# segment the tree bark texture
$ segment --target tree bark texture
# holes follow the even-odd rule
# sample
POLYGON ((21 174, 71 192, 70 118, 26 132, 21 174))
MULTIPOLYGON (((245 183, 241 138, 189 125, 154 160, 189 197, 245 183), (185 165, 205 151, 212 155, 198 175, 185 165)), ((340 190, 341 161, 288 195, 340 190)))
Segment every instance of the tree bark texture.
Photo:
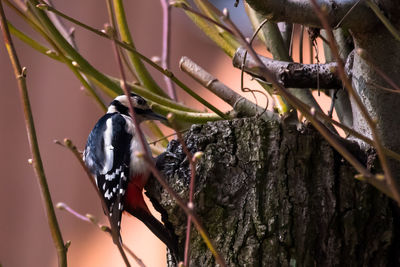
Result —
MULTIPOLYGON (((400 131, 400 116, 396 116, 400 102, 400 94, 396 92, 389 92, 381 89, 377 86, 393 88, 378 72, 384 73, 396 85, 400 84, 399 70, 400 66, 400 44, 381 22, 368 6, 366 1, 348 0, 344 1, 326 0, 316 1, 326 11, 328 20, 333 28, 341 21, 340 25, 351 33, 355 49, 354 58, 348 70, 351 74, 352 84, 355 90, 369 114, 377 123, 377 131, 380 136, 383 145, 396 152, 400 153, 400 139, 397 135, 400 131), (345 16, 352 6, 354 8, 349 15, 345 16)), ((269 0, 247 0, 247 3, 259 13, 275 22, 282 21, 298 23, 308 26, 322 27, 310 1, 287 0, 283 1, 269 0)), ((397 1, 391 0, 375 0, 381 11, 390 21, 395 28, 400 28, 400 9, 397 1)), ((350 97, 353 115, 353 126, 355 130, 369 137, 373 136, 371 130, 354 99, 350 97)), ((399 162, 389 161, 393 176, 400 181, 400 167, 399 162)))
MULTIPOLYGON (((391 201, 369 185, 354 179, 354 170, 327 143, 316 131, 307 126, 300 132, 294 126, 285 126, 275 122, 268 122, 254 118, 246 118, 209 123, 204 125, 194 125, 186 135, 186 142, 191 152, 202 151, 204 155, 196 167, 195 211, 200 217, 210 235, 225 258, 229 266, 399 266, 399 222, 391 201)), ((166 153, 158 161, 158 166, 173 189, 187 200, 190 175, 187 160, 179 143, 172 140, 166 153)), ((183 251, 186 227, 186 216, 182 211, 156 181, 152 180, 149 185, 147 194, 158 201, 168 214, 168 219, 174 227, 183 251)), ((192 230, 190 266, 215 266, 215 260, 196 230, 192 230)))

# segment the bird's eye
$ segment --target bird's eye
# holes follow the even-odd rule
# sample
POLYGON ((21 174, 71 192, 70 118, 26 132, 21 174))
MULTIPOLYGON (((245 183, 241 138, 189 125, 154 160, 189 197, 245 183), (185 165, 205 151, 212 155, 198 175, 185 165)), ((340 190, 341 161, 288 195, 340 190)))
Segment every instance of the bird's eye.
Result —
POLYGON ((135 97, 136 103, 139 105, 145 105, 146 104, 146 100, 142 99, 144 98, 139 97, 135 97))

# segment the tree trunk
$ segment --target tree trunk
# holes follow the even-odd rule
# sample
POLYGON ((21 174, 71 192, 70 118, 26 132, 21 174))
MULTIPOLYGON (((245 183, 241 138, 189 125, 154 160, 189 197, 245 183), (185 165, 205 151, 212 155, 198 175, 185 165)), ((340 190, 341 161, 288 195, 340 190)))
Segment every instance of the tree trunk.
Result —
MULTIPOLYGON (((393 202, 367 184, 354 179, 355 171, 327 143, 315 130, 305 127, 301 132, 292 126, 281 125, 276 122, 268 122, 252 118, 209 123, 205 125, 194 125, 186 135, 186 142, 191 152, 202 151, 204 155, 196 167, 195 210, 229 266, 399 266, 399 222, 393 202)), ((187 199, 190 174, 187 160, 178 142, 172 141, 169 146, 168 151, 158 162, 168 182, 178 194, 187 199)), ((168 220, 172 223, 183 251, 186 227, 186 216, 182 211, 156 181, 152 180, 148 186, 148 195, 159 202, 168 214, 168 220)), ((190 266, 215 266, 215 260, 196 230, 192 230, 190 266)))
MULTIPOLYGON (((351 0, 347 1, 329 0, 319 0, 317 4, 325 10, 332 29, 340 24, 342 28, 349 31, 353 40, 355 50, 354 57, 350 69, 352 85, 357 93, 371 118, 376 121, 377 131, 384 146, 398 153, 400 152, 400 139, 397 135, 400 131, 400 116, 395 116, 400 104, 400 92, 390 92, 381 88, 382 86, 387 88, 394 89, 400 84, 399 70, 400 66, 400 42, 387 29, 380 21, 368 5, 367 1, 361 1, 351 0), (392 81, 390 83, 383 77, 382 73, 392 81)), ((246 2, 257 12, 262 16, 276 22, 282 21, 301 24, 318 28, 323 28, 313 6, 309 0, 285 1, 284 5, 281 0, 247 0, 246 2)), ((393 27, 397 29, 400 27, 400 9, 398 1, 390 0, 374 0, 379 10, 390 22, 393 27)), ((353 129, 371 138, 372 134, 370 127, 361 113, 353 98, 351 98, 353 117, 353 129)), ((396 161, 389 161, 393 176, 400 182, 400 164, 396 161)), ((360 142, 361 145, 368 146, 360 142)))

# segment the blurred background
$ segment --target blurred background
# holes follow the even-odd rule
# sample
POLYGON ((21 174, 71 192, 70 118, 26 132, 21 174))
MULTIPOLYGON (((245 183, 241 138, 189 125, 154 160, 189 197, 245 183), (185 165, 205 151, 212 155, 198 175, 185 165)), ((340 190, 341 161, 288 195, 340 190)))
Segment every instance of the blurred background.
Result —
MULTIPOLYGON (((107 223, 98 198, 84 173, 71 153, 61 146, 54 144, 54 140, 62 140, 66 137, 70 138, 79 149, 83 149, 88 135, 97 120, 104 114, 94 101, 81 87, 80 83, 66 66, 38 53, 17 39, 13 38, 22 65, 27 67, 27 82, 42 158, 54 204, 64 202, 82 214, 90 213, 99 218, 101 223, 107 223)), ((56 252, 50 234, 37 181, 32 168, 28 163, 30 154, 22 109, 15 78, 4 46, 1 41, 0 50, 0 82, 1 86, 0 109, 0 146, 2 151, 0 155, 0 208, 2 212, 0 216, 0 266, 57 266, 56 252)), ((230 87, 240 92, 240 71, 232 67, 231 60, 203 34, 181 10, 172 8, 171 69, 176 75, 198 93, 226 112, 229 107, 207 91, 203 89, 178 69, 178 61, 183 56, 187 56, 230 87)), ((119 254, 110 237, 91 224, 80 220, 63 211, 55 210, 65 242, 71 239, 71 245, 68 251, 68 266, 124 266, 119 254)), ((159 0, 144 1, 124 1, 130 27, 137 49, 147 57, 160 56, 161 48, 162 14, 159 0)), ((148 266, 165 266, 165 246, 147 230, 143 224, 132 217, 125 215, 122 222, 122 236, 125 242, 143 261, 148 266)), ((75 36, 80 52, 92 64, 100 70, 108 74, 119 77, 119 73, 110 42, 76 26, 75 36)), ((78 1, 68 1, 54 0, 56 8, 85 23, 99 29, 108 21, 107 11, 105 1, 92 0, 78 1)), ((252 32, 241 2, 238 8, 233 8, 234 0, 215 1, 219 7, 228 7, 231 11, 231 16, 248 37, 252 32)), ((40 40, 38 36, 10 9, 5 6, 7 18, 18 28, 40 40)), ((178 89, 178 99, 189 106, 204 109, 201 105, 178 89)), ((160 85, 164 86, 163 76, 149 68, 160 85)), ((263 96, 258 99, 258 104, 266 104, 263 96)), ((248 78, 246 84, 255 88, 248 78)), ((66 22, 67 27, 73 27, 70 23, 66 22)), ((245 96, 252 100, 251 94, 245 96)))

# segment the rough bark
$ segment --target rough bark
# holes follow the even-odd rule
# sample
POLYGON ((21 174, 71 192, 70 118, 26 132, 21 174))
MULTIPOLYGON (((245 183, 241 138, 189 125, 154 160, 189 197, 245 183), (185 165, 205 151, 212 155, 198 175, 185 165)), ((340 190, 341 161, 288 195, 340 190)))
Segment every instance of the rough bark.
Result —
MULTIPOLYGON (((400 153, 400 140, 399 136, 400 130, 400 116, 396 115, 400 105, 400 92, 395 93, 384 91, 375 85, 379 85, 391 88, 391 86, 377 73, 376 68, 386 74, 395 84, 400 85, 400 79, 399 71, 400 67, 400 42, 396 41, 383 25, 379 25, 373 31, 364 33, 353 33, 353 37, 356 49, 362 49, 363 53, 369 60, 365 60, 359 53, 354 53, 354 60, 352 69, 351 69, 353 85, 367 109, 371 117, 377 121, 377 127, 383 143, 389 148, 400 153)), ((370 130, 354 102, 352 101, 354 128, 358 131, 371 136, 370 130)), ((394 172, 394 176, 400 179, 400 168, 399 164, 393 163, 392 168, 394 172)))
MULTIPOLYGON (((204 155, 196 167, 196 180, 195 200, 196 210, 218 248, 224 256, 229 266, 398 266, 399 223, 395 216, 391 201, 369 185, 355 180, 354 171, 326 142, 315 130, 307 127, 300 131, 293 127, 251 118, 194 125, 186 135, 186 143, 192 152, 203 151, 204 155)), ((170 185, 183 197, 187 197, 189 178, 188 163, 178 142, 172 140, 167 152, 158 163, 170 185)), ((157 200, 166 211, 182 246, 184 242, 186 222, 186 216, 165 191, 153 179, 148 186, 148 195, 157 200)), ((195 229, 191 241, 191 266, 215 266, 215 261, 195 229)))
MULTIPOLYGON (((316 16, 311 2, 307 0, 246 0, 247 3, 252 6, 252 8, 265 17, 275 22, 285 21, 285 22, 302 24, 307 26, 321 28, 321 23, 317 16, 316 16)), ((377 20, 372 11, 367 6, 364 0, 357 4, 357 8, 355 8, 351 11, 351 15, 347 16, 346 15, 352 7, 356 4, 358 0, 343 0, 339 1, 335 0, 319 0, 318 4, 324 8, 329 16, 331 26, 334 27, 346 16, 346 17, 341 23, 342 27, 358 30, 370 29, 376 24, 377 20)), ((392 0, 387 0, 385 1, 389 2, 392 0)), ((393 1, 392 5, 395 5, 393 1)))
MULTIPOLYGON (((306 89, 313 88, 330 89, 335 88, 339 89, 342 88, 342 83, 337 74, 337 64, 334 62, 323 64, 304 64, 293 62, 275 60, 260 56, 267 69, 274 74, 277 80, 285 87, 306 88, 306 89)), ((242 46, 236 52, 233 58, 233 66, 240 69, 243 63, 244 67, 244 71, 255 77, 263 79, 259 67, 251 55, 246 54, 246 60, 243 61, 246 51, 242 46)))
MULTIPOLYGON (((362 54, 354 53, 354 59, 349 70, 352 75, 352 84, 369 114, 377 123, 377 129, 383 145, 398 153, 400 152, 400 139, 397 135, 400 131, 400 116, 396 116, 396 112, 399 108, 400 100, 400 92, 390 92, 380 89, 379 86, 392 87, 378 72, 382 72, 395 84, 400 84, 400 76, 397 72, 400 68, 400 44, 372 12, 366 5, 365 1, 361 1, 343 21, 342 27, 350 29, 356 51, 362 51, 362 54)), ((295 1, 287 0, 283 3, 275 0, 247 0, 248 4, 265 16, 277 21, 283 20, 297 22, 306 25, 315 24, 318 19, 309 1, 295 1)), ((327 19, 331 22, 331 26, 336 25, 336 21, 340 21, 347 12, 358 1, 352 0, 344 1, 322 0, 317 3, 327 11, 327 19)), ((375 0, 379 7, 395 28, 400 28, 400 9, 397 1, 389 0, 375 0)), ((351 98, 353 117, 353 126, 355 130, 367 136, 372 136, 370 128, 361 114, 360 109, 351 98)), ((393 175, 399 182, 400 176, 400 163, 392 161, 390 165, 393 175)))

